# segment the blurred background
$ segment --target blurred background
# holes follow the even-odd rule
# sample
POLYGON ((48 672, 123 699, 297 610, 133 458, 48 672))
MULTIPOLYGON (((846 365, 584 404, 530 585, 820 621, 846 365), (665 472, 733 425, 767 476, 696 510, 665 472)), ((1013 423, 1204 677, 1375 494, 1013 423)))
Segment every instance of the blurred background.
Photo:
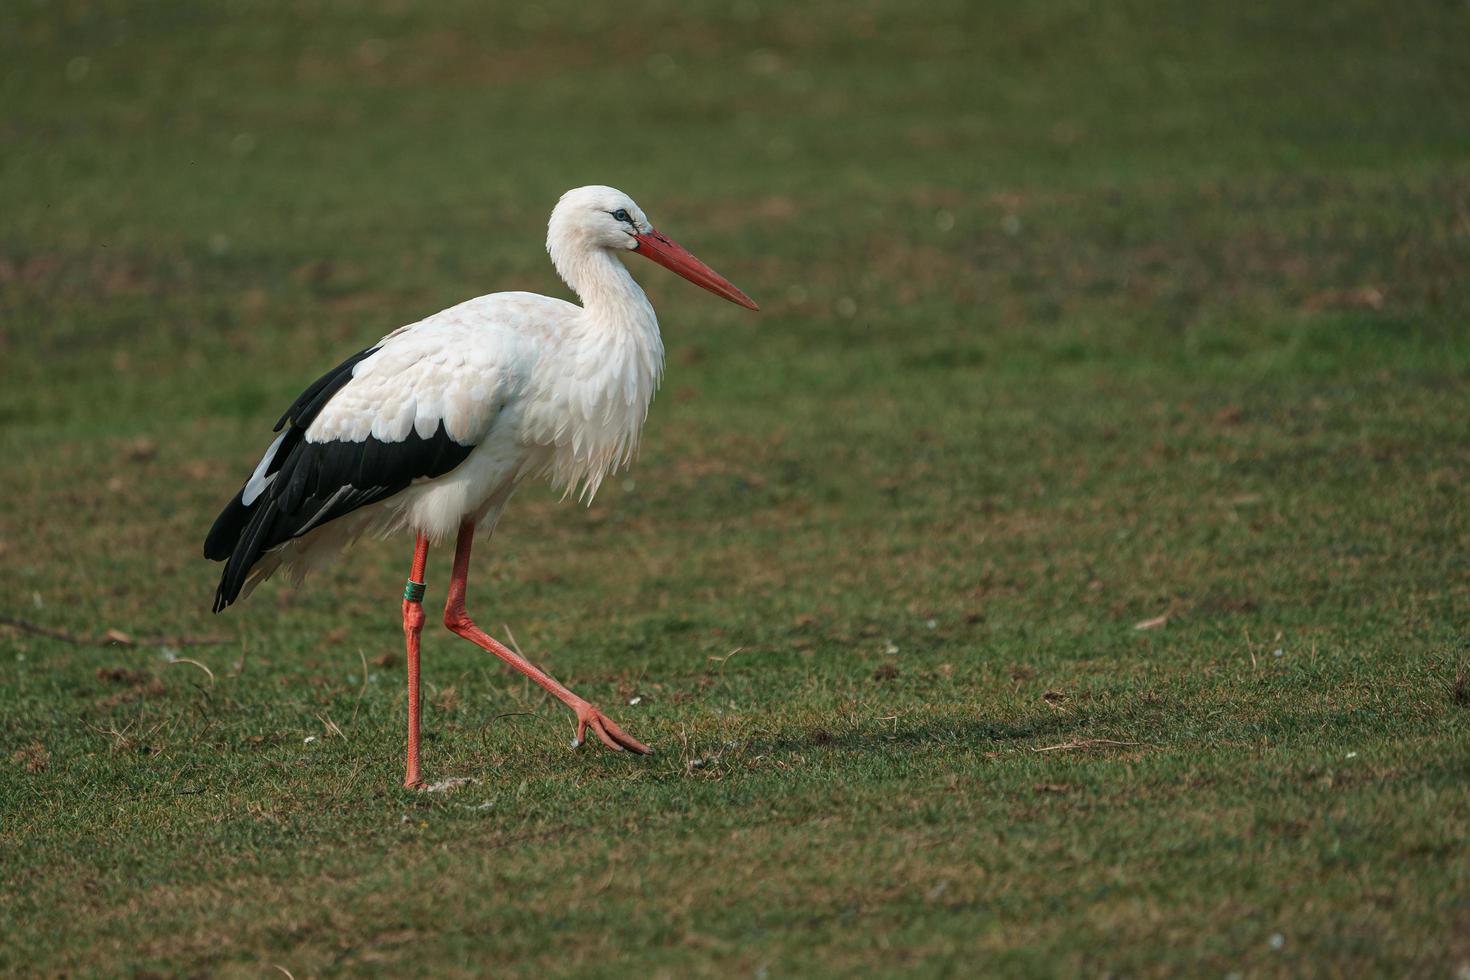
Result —
MULTIPOLYGON (((608 794, 685 844, 665 852, 629 826, 590 838, 588 863, 541 873, 498 852, 440 867, 428 855, 466 835, 467 811, 372 797, 423 834, 397 845, 486 902, 559 910, 589 956, 620 941, 664 948, 664 965, 833 969, 963 962, 978 942, 1016 968, 1146 971, 1173 954, 1190 967, 1403 969, 1461 963, 1441 924, 1464 920, 1467 555, 1470 256, 1470 9, 1462 2, 1035 2, 97 3, 16 0, 0 7, 0 482, 0 696, 15 733, 4 791, 31 844, 12 867, 38 890, 9 902, 32 964, 87 970, 86 943, 155 934, 154 969, 213 968, 291 949, 324 971, 365 925, 333 919, 294 933, 335 885, 385 917, 439 911, 440 887, 403 881, 407 912, 372 906, 384 886, 332 848, 391 839, 350 802, 393 785, 402 704, 397 601, 408 544, 367 542, 301 592, 271 584, 223 618, 207 614, 218 570, 198 557, 208 523, 254 464, 281 409, 317 374, 390 330, 471 296, 511 288, 566 295, 543 252, 546 214, 566 188, 604 182, 630 192, 655 223, 762 302, 755 317, 649 268, 636 268, 659 312, 670 360, 638 464, 585 510, 528 487, 477 561, 486 616, 670 756, 641 775, 581 756, 570 779, 561 717, 544 707, 520 726, 492 720, 524 707, 514 684, 453 638, 426 639, 425 676, 438 685, 430 770, 493 775, 498 834, 547 833, 608 794), (127 896, 128 838, 58 875, 86 840, 118 835, 120 817, 152 834, 144 864, 163 888, 222 873, 242 848, 266 869, 231 899, 165 892, 79 944, 38 953, 96 895, 127 896), (692 813, 721 835, 776 799, 787 815, 728 852, 751 880, 679 876, 705 845, 692 813), (568 884, 617 866, 621 854, 650 889, 622 925, 568 884), (180 636, 220 639, 196 654, 219 675, 256 658, 208 703, 169 663, 180 636), (202 772, 231 774, 185 803, 149 797, 147 788, 202 772), (1103 737, 1138 748, 1127 758, 1036 751, 1103 737), (944 845, 915 853, 913 809, 915 799, 944 845), (505 866, 518 867, 519 895, 479 893, 505 866), (274 895, 299 865, 331 879, 274 895), (233 929, 224 940, 195 930, 201 907, 233 929), (1346 745, 1371 768, 1333 782, 1346 745), (1346 892, 1321 883, 1325 860, 1351 871, 1346 892), (714 902, 728 917, 712 927, 688 911, 714 902), (88 644, 109 629, 139 642, 124 648, 88 644), (1017 857, 982 824, 1029 841, 1017 857)), ((507 931, 504 966, 545 937, 525 923, 507 931)), ((461 935, 431 965, 487 950, 461 935)))
MULTIPOLYGON (((648 276, 673 361, 649 445, 657 466, 700 444, 726 465, 810 499, 861 473, 858 520, 955 519, 986 497, 1013 499, 1041 458, 1089 428, 1121 442, 1100 466, 1159 442, 1142 421, 1169 414, 1183 392, 1207 418, 1284 413, 1304 381, 1463 368, 1470 76, 1457 35, 1466 11, 1452 4, 1245 4, 1212 11, 1165 3, 769 5, 749 1, 707 4, 111 4, 22 2, 2 11, 4 155, 0 162, 0 336, 11 514, 56 501, 51 466, 80 466, 62 488, 98 510, 92 557, 112 546, 124 515, 165 505, 150 489, 160 466, 175 466, 158 558, 202 593, 210 570, 185 560, 213 502, 251 465, 269 417, 322 368, 393 328, 475 294, 518 287, 563 295, 541 247, 546 213, 564 188, 601 181, 629 190, 657 221, 764 302, 759 319, 711 304, 678 283, 648 276), (128 465, 127 440, 155 445, 159 459, 128 465), (717 444, 740 435, 752 444, 724 453, 717 444)), ((1318 391, 1345 404, 1402 396, 1403 384, 1318 391)))

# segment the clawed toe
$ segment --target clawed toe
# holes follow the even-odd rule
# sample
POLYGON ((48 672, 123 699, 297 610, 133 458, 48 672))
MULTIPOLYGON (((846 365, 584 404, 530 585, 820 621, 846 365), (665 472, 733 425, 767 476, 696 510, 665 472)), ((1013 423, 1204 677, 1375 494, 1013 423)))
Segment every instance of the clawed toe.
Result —
POLYGON ((653 749, 625 732, 614 722, 594 706, 585 703, 576 707, 578 722, 576 737, 572 740, 572 747, 577 748, 586 741, 586 734, 589 727, 601 742, 608 748, 614 751, 629 751, 639 754, 653 754, 653 749))

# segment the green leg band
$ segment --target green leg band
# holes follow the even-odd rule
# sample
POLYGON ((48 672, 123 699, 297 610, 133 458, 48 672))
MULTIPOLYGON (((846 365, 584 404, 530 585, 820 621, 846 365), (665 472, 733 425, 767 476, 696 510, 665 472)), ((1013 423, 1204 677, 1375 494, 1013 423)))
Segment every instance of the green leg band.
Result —
POLYGON ((403 595, 405 601, 416 603, 422 603, 426 590, 426 583, 413 581, 409 579, 405 587, 403 595))

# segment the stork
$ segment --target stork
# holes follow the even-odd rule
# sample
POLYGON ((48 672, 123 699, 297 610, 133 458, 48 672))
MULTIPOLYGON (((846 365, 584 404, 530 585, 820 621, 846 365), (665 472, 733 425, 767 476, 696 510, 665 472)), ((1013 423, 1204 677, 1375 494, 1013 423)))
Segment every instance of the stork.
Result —
POLYGON ((583 304, 525 292, 502 292, 475 298, 393 331, 318 378, 289 406, 274 427, 278 434, 208 533, 203 555, 225 563, 212 608, 219 613, 280 569, 296 581, 365 533, 411 532, 416 543, 401 609, 407 661, 408 709, 405 787, 420 787, 420 637, 424 623, 425 568, 430 545, 455 536, 456 543, 444 612, 445 627, 498 657, 561 700, 576 716, 575 748, 586 740, 588 729, 610 750, 652 752, 590 703, 480 629, 466 612, 467 579, 474 535, 490 536, 513 493, 524 481, 540 478, 589 502, 607 476, 630 463, 663 368, 664 350, 653 306, 618 257, 629 253, 644 256, 717 295, 753 311, 759 308, 746 294, 655 228, 631 197, 608 186, 585 186, 564 193, 551 214, 545 246, 558 273, 583 304))

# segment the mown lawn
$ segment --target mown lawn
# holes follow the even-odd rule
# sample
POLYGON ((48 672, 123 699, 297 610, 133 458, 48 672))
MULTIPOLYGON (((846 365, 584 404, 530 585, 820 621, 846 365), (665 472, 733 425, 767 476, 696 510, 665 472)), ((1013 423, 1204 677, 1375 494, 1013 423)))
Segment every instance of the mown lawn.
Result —
MULTIPOLYGON (((0 682, 0 973, 15 974, 806 976, 1466 974, 1470 948, 1470 18, 1464 4, 913 3, 310 3, 13 3, 0 8, 0 682), (394 327, 472 295, 512 287, 564 294, 542 252, 545 214, 563 189, 591 181, 621 186, 667 230, 763 302, 755 317, 643 265, 671 356, 638 464, 586 509, 529 488, 475 563, 470 610, 660 751, 648 760, 568 747, 571 718, 477 649, 437 629, 425 636, 428 777, 470 780, 445 793, 400 790, 404 698, 398 604, 410 543, 368 541, 300 591, 271 583, 220 618, 208 614, 217 568, 198 557, 205 529, 256 459, 281 408, 320 371, 394 327)), ((429 606, 442 601, 448 554, 431 555, 429 606)))

